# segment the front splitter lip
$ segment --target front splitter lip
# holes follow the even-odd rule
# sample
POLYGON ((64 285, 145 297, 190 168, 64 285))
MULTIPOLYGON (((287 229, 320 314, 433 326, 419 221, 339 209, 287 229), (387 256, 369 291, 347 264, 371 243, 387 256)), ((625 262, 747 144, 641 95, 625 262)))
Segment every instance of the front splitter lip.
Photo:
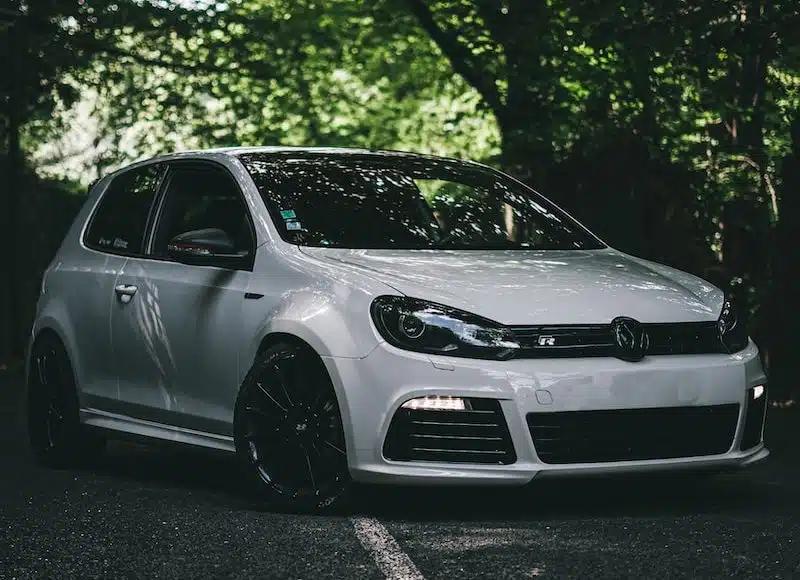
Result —
POLYGON ((495 466, 415 462, 394 462, 385 460, 379 463, 372 463, 351 469, 351 475, 355 481, 373 484, 387 484, 465 486, 505 485, 514 486, 525 485, 535 480, 554 478, 605 476, 674 472, 678 473, 696 470, 725 471, 747 467, 767 458, 770 452, 762 443, 751 450, 732 452, 724 455, 660 460, 573 464, 545 464, 522 461, 506 466, 495 466))
POLYGON ((770 451, 762 444, 760 446, 747 451, 727 454, 723 456, 714 457, 681 458, 675 459, 640 462, 621 462, 597 464, 586 464, 558 465, 556 469, 541 470, 535 475, 535 479, 562 477, 569 477, 600 476, 644 473, 731 470, 744 468, 767 458, 770 451))

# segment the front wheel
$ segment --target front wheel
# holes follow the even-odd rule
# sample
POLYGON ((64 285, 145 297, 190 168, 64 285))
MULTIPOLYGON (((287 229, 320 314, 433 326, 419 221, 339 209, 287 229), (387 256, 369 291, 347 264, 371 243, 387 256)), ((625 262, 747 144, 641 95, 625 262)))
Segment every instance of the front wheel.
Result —
POLYGON ((260 353, 244 381, 236 403, 234 418, 234 435, 237 453, 245 468, 246 474, 272 509, 297 512, 321 512, 342 504, 350 484, 343 425, 335 391, 322 361, 309 347, 290 343, 280 343, 260 353))

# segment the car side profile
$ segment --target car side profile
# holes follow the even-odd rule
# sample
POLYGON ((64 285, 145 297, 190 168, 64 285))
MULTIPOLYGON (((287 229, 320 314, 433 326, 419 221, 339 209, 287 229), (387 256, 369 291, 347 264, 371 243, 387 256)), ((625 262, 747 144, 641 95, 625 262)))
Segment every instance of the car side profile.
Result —
POLYGON ((48 465, 69 466, 99 455, 108 437, 136 437, 236 453, 254 485, 270 506, 305 511, 324 510, 342 500, 353 481, 380 483, 522 485, 539 478, 656 471, 718 470, 748 466, 768 456, 763 440, 767 380, 732 300, 703 279, 612 249, 546 198, 506 174, 477 163, 408 153, 346 149, 260 147, 200 151, 161 156, 123 168, 97 182, 43 277, 27 362, 29 440, 37 458, 48 465))

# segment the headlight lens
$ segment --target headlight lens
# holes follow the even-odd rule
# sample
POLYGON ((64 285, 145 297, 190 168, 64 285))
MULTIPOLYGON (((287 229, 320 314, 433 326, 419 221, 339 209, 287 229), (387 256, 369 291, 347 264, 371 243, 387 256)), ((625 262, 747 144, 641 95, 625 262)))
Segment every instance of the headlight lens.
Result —
POLYGON ((520 346, 506 328, 498 323, 457 309, 413 298, 394 296, 380 296, 373 301, 371 309, 372 318, 379 332, 387 342, 401 349, 443 355, 472 358, 504 360, 513 356, 520 346))
POLYGON ((726 297, 717 323, 720 339, 726 349, 730 354, 744 349, 748 343, 748 337, 746 326, 734 301, 731 297, 726 297))

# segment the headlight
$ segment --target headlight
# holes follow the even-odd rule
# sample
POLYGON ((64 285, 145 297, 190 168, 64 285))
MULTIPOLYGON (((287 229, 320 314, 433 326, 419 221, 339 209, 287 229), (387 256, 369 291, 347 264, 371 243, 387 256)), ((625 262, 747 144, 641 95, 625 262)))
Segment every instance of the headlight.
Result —
POLYGON ((510 358, 520 347, 506 327, 487 319, 449 307, 412 298, 393 296, 380 296, 372 302, 371 315, 378 330, 385 340, 394 346, 406 350, 460 357, 504 360, 510 358))
POLYGON ((741 317, 733 298, 726 297, 717 323, 720 339, 726 349, 730 353, 734 353, 744 349, 748 343, 748 336, 745 324, 741 317))

